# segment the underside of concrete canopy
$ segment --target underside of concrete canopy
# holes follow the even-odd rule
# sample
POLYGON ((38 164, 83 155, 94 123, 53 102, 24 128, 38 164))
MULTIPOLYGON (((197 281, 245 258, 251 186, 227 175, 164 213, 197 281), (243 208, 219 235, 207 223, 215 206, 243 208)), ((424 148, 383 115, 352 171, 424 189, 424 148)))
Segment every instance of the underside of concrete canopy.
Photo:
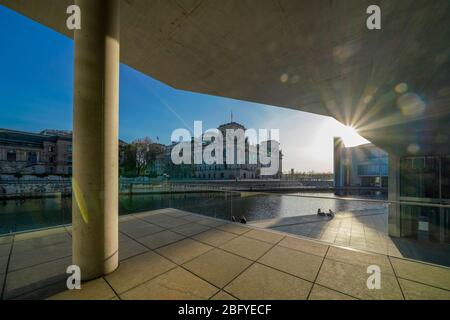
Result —
MULTIPOLYGON (((343 1, 247 0, 205 1, 197 0, 121 0, 120 44, 121 62, 178 89, 262 103, 331 116, 345 124, 355 126, 362 135, 388 151, 402 156, 410 152, 427 154, 448 152, 450 147, 450 48, 450 2, 446 0, 416 0, 382 1, 349 0, 343 1), (382 30, 368 30, 366 26, 367 6, 378 3, 382 11, 382 30)), ((0 0, 2 4, 71 38, 74 34, 66 28, 66 9, 74 0, 0 0)))

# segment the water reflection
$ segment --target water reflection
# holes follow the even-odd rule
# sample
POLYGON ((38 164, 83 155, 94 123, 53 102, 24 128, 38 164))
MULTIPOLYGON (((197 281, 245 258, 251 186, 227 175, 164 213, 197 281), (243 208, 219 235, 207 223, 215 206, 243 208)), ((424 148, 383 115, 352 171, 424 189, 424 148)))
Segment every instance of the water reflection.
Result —
MULTIPOLYGON (((244 216, 250 221, 254 220, 315 214, 318 208, 325 210, 331 209, 336 212, 369 210, 386 211, 386 204, 377 202, 357 201, 346 201, 341 197, 337 197, 330 193, 303 193, 302 196, 315 196, 326 197, 330 199, 301 197, 284 194, 275 194, 271 195, 243 193, 219 193, 191 193, 138 195, 120 195, 120 215, 170 207, 189 211, 223 219, 230 219, 232 214, 237 217, 244 216)), ((4 234, 67 224, 71 224, 71 197, 61 198, 30 199, 23 201, 17 201, 13 200, 0 203, 0 234, 4 234)))

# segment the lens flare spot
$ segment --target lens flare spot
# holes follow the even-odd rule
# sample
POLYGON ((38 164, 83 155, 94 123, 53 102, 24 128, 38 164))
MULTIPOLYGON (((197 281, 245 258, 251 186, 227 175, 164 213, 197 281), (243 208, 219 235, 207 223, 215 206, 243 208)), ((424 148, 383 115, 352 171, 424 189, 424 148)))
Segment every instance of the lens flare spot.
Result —
POLYGON ((80 213, 84 222, 87 224, 89 223, 89 215, 85 199, 82 192, 80 187, 79 187, 78 183, 74 177, 72 180, 72 182, 73 194, 80 213))
POLYGON ((408 90, 408 85, 405 83, 400 83, 395 86, 395 92, 399 94, 403 94, 407 92, 408 90))
POLYGON ((288 74, 283 74, 280 76, 280 80, 282 83, 286 83, 289 79, 289 78, 288 74))
POLYGON ((425 103, 417 94, 413 93, 408 93, 401 95, 397 100, 397 105, 404 116, 413 117, 419 116, 423 114, 426 108, 426 104, 425 103))
POLYGON ((340 45, 333 48, 332 56, 333 54, 334 59, 337 63, 341 64, 347 61, 350 57, 354 55, 355 51, 354 47, 352 45, 346 44, 348 45, 340 45))
POLYGON ((407 152, 410 154, 414 155, 418 154, 420 150, 420 146, 416 144, 410 144, 407 148, 407 152))

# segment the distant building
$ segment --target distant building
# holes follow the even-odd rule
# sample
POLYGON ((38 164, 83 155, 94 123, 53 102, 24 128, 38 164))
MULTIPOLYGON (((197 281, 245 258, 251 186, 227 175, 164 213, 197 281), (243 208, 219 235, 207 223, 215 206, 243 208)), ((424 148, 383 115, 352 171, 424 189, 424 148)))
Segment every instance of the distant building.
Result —
POLYGON ((257 179, 260 175, 260 168, 257 163, 251 165, 249 160, 250 154, 250 146, 247 138, 245 141, 245 164, 237 164, 238 152, 238 147, 236 143, 234 146, 234 159, 232 163, 227 163, 226 156, 226 143, 227 145, 226 134, 227 130, 241 130, 245 131, 247 129, 242 125, 235 122, 229 122, 218 127, 218 130, 223 134, 223 164, 216 164, 212 165, 204 164, 194 166, 194 177, 198 179, 216 180, 231 179, 257 179))
MULTIPOLYGON (((72 132, 68 131, 47 129, 39 133, 33 133, 4 129, 0 129, 0 174, 9 175, 59 175, 72 176, 72 132)), ((120 150, 119 159, 123 160, 123 146, 127 144, 123 141, 119 141, 119 148, 120 150)))
POLYGON ((388 188, 388 154, 381 149, 370 143, 353 147, 345 147, 342 138, 334 137, 334 173, 335 187, 373 187, 388 188))
POLYGON ((4 129, 0 129, 0 174, 16 174, 43 175, 47 174, 64 175, 71 175, 72 171, 72 138, 70 132, 53 132, 46 130, 38 134, 4 129))
MULTIPOLYGON (((257 155, 260 147, 259 145, 251 145, 247 138, 245 141, 245 163, 241 164, 237 164, 237 144, 235 144, 234 157, 233 163, 226 163, 226 130, 246 130, 245 126, 233 121, 217 127, 224 137, 223 146, 224 153, 223 156, 223 164, 194 164, 194 138, 191 142, 192 153, 192 164, 184 164, 176 165, 172 163, 171 156, 171 152, 176 143, 164 147, 164 153, 158 156, 154 164, 156 172, 160 175, 166 175, 172 178, 186 178, 208 180, 222 180, 245 179, 256 179, 265 178, 280 179, 282 175, 282 161, 283 155, 278 144, 279 156, 279 166, 276 174, 269 176, 261 176, 261 169, 265 166, 261 164, 257 155), (250 152, 253 147, 256 152, 250 152), (254 155, 255 159, 251 159, 254 155)), ((268 154, 272 152, 272 145, 279 142, 272 140, 267 142, 268 154)), ((207 147, 208 143, 203 143, 203 147, 207 147)))
POLYGON ((312 171, 308 172, 296 172, 293 168, 289 173, 285 173, 283 174, 282 179, 288 181, 325 181, 329 182, 333 181, 334 177, 334 174, 330 172, 316 172, 312 171))

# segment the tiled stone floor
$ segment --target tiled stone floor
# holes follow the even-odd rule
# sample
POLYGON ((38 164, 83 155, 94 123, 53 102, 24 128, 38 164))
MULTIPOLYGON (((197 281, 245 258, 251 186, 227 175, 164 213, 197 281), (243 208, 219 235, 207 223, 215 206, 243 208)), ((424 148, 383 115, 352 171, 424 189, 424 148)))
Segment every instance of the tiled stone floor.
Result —
POLYGON ((450 269, 381 254, 364 252, 292 236, 283 233, 230 223, 174 209, 166 209, 120 217, 120 267, 111 274, 83 284, 81 290, 65 291, 67 275, 64 270, 71 264, 71 227, 64 227, 0 238, 0 287, 2 299, 219 299, 383 299, 450 299, 450 269), (367 277, 367 266, 376 264, 381 268, 381 290, 369 290, 366 285, 367 277))
POLYGON ((371 212, 364 213, 356 212, 340 212, 332 219, 315 215, 283 218, 263 220, 251 222, 251 225, 261 228, 266 228, 304 237, 315 239, 341 246, 392 256, 401 257, 433 263, 446 266, 450 266, 450 245, 446 244, 428 244, 406 239, 391 238, 388 234, 388 217, 387 213, 379 210, 374 210, 371 212))

